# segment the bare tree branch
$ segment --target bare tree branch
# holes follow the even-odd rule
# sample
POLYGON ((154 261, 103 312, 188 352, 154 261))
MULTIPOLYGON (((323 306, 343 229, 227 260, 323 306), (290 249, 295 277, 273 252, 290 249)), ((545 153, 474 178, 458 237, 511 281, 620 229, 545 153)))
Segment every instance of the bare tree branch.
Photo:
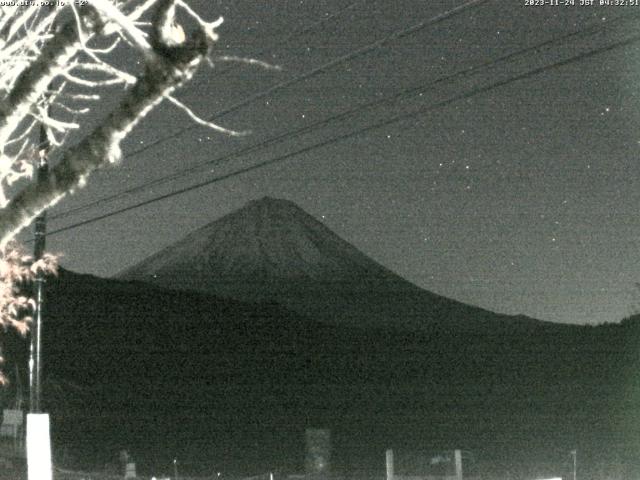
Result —
MULTIPOLYGON (((68 22, 45 44, 38 58, 26 69, 18 77, 12 90, 0 105, 0 145, 4 144, 26 116, 31 108, 47 89, 51 81, 65 68, 65 64, 77 53, 80 46, 78 32, 75 22, 68 22)), ((85 8, 83 18, 89 22, 93 22, 91 29, 95 31, 99 28, 96 15, 91 15, 92 10, 85 8)))
MULTIPOLYGON (((91 172, 103 165, 116 162, 121 158, 120 143, 137 123, 152 109, 184 82, 190 79, 197 68, 207 55, 212 44, 216 37, 213 28, 221 22, 201 25, 180 45, 174 46, 175 39, 169 36, 167 26, 175 23, 174 4, 171 0, 160 0, 154 20, 149 52, 145 57, 145 71, 127 92, 119 105, 104 121, 76 146, 68 149, 51 172, 46 184, 31 183, 14 196, 0 213, 0 246, 5 244, 22 228, 26 226, 42 211, 84 183, 91 172)), ((23 102, 27 105, 35 96, 34 90, 40 90, 40 79, 31 82, 25 81, 31 93, 23 102)), ((69 32, 63 36, 64 40, 78 33, 73 26, 68 26, 69 32)), ((56 49, 55 61, 59 66, 60 58, 69 54, 56 49)), ((69 39, 65 43, 65 49, 73 48, 76 44, 69 39)), ((39 77, 49 78, 46 74, 39 77)))

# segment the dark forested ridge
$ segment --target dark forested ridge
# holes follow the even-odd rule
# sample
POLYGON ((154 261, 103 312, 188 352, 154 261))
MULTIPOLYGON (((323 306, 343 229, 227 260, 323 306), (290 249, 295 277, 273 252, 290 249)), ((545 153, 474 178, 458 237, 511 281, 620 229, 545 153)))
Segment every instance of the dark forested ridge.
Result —
POLYGON ((418 332, 394 328, 359 328, 348 324, 320 322, 272 303, 247 303, 195 292, 168 290, 140 283, 101 279, 65 271, 48 282, 44 351, 47 408, 51 411, 58 454, 64 445, 71 458, 100 460, 125 447, 138 455, 141 467, 162 463, 176 454, 197 473, 209 467, 247 474, 275 469, 302 470, 304 428, 323 425, 333 430, 335 468, 342 471, 383 470, 383 449, 466 448, 493 462, 509 462, 525 452, 535 458, 551 458, 572 448, 615 455, 637 450, 640 334, 639 321, 631 319, 621 324, 592 327, 535 322, 490 321, 471 330, 437 322, 418 332))

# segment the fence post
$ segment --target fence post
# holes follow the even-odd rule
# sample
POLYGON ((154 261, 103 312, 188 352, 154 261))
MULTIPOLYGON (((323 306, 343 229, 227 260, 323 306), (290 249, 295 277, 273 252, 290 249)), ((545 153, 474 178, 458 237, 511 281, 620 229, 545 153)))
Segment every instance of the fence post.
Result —
POLYGON ((455 461, 456 479, 459 480, 463 480, 462 459, 462 454, 461 450, 457 449, 454 451, 455 461))
POLYGON ((26 441, 28 476, 28 480, 52 480, 52 470, 51 453, 50 432, 49 415, 40 413, 29 413, 27 416, 27 437, 26 441))
POLYGON ((394 459, 393 450, 391 449, 387 449, 386 452, 386 468, 387 480, 394 480, 394 459))

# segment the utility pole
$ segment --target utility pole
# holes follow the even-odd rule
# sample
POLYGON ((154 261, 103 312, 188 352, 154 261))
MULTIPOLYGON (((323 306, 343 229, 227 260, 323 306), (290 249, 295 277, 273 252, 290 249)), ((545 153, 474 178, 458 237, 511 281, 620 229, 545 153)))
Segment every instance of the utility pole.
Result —
MULTIPOLYGON (((29 412, 27 416, 26 449, 28 476, 28 480, 53 480, 51 453, 50 426, 49 414, 41 413, 41 334, 45 276, 43 271, 36 273, 35 286, 36 305, 34 315, 34 322, 31 328, 30 357, 29 361, 30 399, 29 412)), ((48 175, 47 153, 49 145, 45 128, 41 125, 40 134, 40 155, 37 173, 38 187, 47 181, 48 175)), ((34 253, 35 261, 41 260, 45 247, 46 223, 46 215, 43 211, 35 220, 35 242, 34 253)))
MULTIPOLYGON (((35 301, 34 322, 32 326, 31 334, 29 368, 30 386, 30 413, 41 413, 41 347, 42 315, 44 304, 44 285, 46 281, 44 272, 40 271, 36 272, 35 285, 35 301)), ((40 131, 40 142, 38 166, 36 179, 38 186, 44 185, 48 181, 49 169, 47 155, 49 148, 49 140, 45 128, 41 124, 40 131)), ((46 245, 46 211, 43 211, 35 220, 34 262, 40 260, 43 256, 46 245)))
MULTIPOLYGON (((28 480, 52 480, 53 476, 51 448, 50 423, 49 415, 41 412, 41 373, 42 369, 41 354, 41 345, 42 321, 44 302, 45 273, 41 269, 36 272, 35 285, 35 306, 33 323, 31 328, 29 368, 30 400, 29 411, 27 415, 26 444, 27 470, 28 480)), ((39 133, 38 164, 36 181, 38 189, 47 183, 49 174, 48 155, 50 147, 50 143, 46 127, 41 123, 39 133)), ((46 210, 35 219, 35 225, 34 262, 42 259, 46 244, 46 210)))
MULTIPOLYGON (((27 416, 26 449, 28 476, 28 480, 53 480, 51 453, 50 426, 49 414, 41 413, 41 334, 45 276, 43 271, 36 272, 35 287, 35 301, 34 322, 31 328, 30 357, 29 361, 30 399, 29 412, 27 416)), ((41 125, 40 132, 40 144, 37 177, 38 187, 47 181, 48 175, 47 153, 49 148, 49 143, 45 128, 41 125)), ((42 258, 45 247, 46 223, 46 213, 42 212, 35 220, 35 239, 34 256, 36 262, 42 258)))
POLYGON ((573 480, 576 480, 577 466, 577 450, 575 449, 571 451, 571 453, 573 460, 573 480))

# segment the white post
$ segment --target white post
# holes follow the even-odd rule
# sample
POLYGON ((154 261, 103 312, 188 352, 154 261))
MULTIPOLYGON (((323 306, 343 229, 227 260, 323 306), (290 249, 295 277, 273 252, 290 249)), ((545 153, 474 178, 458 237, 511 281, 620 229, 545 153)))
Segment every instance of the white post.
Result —
POLYGON ((454 453, 455 457, 455 461, 456 479, 459 480, 463 480, 462 462, 462 458, 461 451, 462 450, 456 449, 454 453))
POLYGON ((387 480, 393 480, 394 478, 394 461, 393 450, 391 449, 387 449, 386 452, 386 466, 387 480))
POLYGON ((40 413, 29 413, 27 416, 27 437, 26 441, 28 476, 28 480, 52 480, 52 467, 51 454, 50 431, 49 415, 40 413))
POLYGON ((126 479, 130 479, 137 478, 136 471, 136 465, 134 462, 131 462, 127 463, 125 468, 124 477, 126 479))

